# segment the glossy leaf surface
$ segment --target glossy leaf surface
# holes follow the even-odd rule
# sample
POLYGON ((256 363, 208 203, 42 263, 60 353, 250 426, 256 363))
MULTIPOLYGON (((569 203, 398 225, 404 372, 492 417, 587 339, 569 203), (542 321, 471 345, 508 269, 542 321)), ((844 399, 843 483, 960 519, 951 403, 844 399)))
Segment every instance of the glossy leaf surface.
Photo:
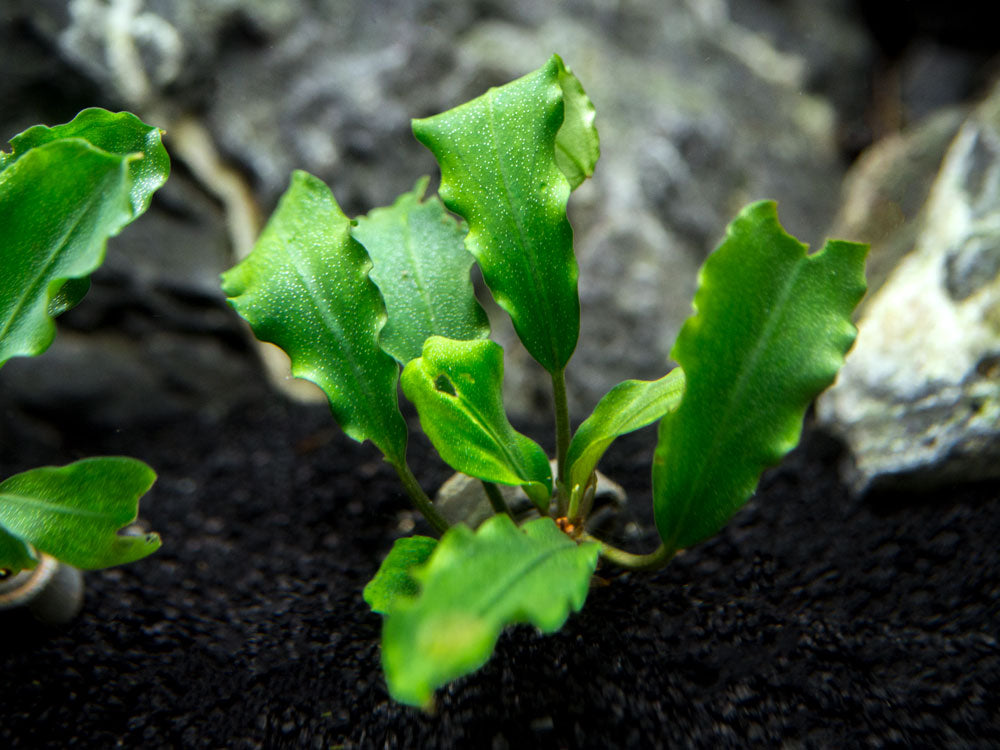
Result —
POLYGON ((490 340, 460 341, 431 336, 425 343, 422 356, 406 365, 403 371, 402 384, 405 395, 416 406, 423 429, 443 459, 455 470, 486 481, 510 485, 521 485, 536 504, 547 509, 548 501, 552 489, 550 464, 544 450, 535 442, 513 429, 504 412, 501 391, 503 375, 503 349, 490 340))
POLYGON ((77 303, 86 291, 86 278, 103 263, 107 241, 147 208, 153 192, 164 183, 169 172, 169 162, 158 131, 126 113, 115 114, 101 110, 86 110, 70 123, 52 128, 37 125, 12 139, 13 151, 0 159, 0 269, 0 366, 11 357, 38 355, 50 345, 56 331, 52 318, 77 303))
POLYGON ((654 381, 627 380, 617 385, 602 398, 591 415, 580 425, 570 444, 567 456, 567 463, 570 489, 585 486, 607 448, 617 437, 651 424, 679 406, 684 390, 684 377, 681 368, 676 368, 664 377, 654 381))
POLYGON ((469 272, 474 261, 464 245, 465 230, 447 214, 437 196, 422 201, 428 180, 424 177, 412 192, 401 195, 391 207, 379 208, 358 219, 352 235, 364 246, 374 265, 370 275, 383 297, 389 319, 381 334, 381 347, 402 364, 420 356, 424 341, 433 334, 455 339, 487 338, 490 328, 485 312, 476 300, 469 272))
MULTIPOLYGON (((147 465, 134 459, 121 457, 88 458, 62 467, 41 467, 18 474, 0 483, 0 527, 9 534, 58 559, 83 569, 97 569, 131 562, 149 555, 161 545, 158 534, 122 535, 117 532, 137 518, 139 498, 152 486, 156 476, 147 465)), ((0 559, 0 567, 12 569, 11 561, 0 559)), ((6 546, 0 543, 0 552, 6 546)))
POLYGON ((562 627, 571 611, 579 611, 584 603, 597 561, 598 545, 591 543, 578 545, 559 530, 550 518, 535 519, 519 529, 507 515, 497 515, 484 522, 475 533, 463 525, 454 526, 444 535, 427 564, 412 571, 421 588, 419 596, 397 602, 384 622, 382 652, 383 664, 390 693, 398 701, 412 705, 428 707, 437 688, 482 666, 491 654, 504 626, 527 622, 550 634, 562 627))
POLYGON ((693 304, 696 313, 684 324, 671 354, 684 370, 687 385, 679 408, 661 421, 653 471, 654 508, 657 527, 668 550, 685 548, 717 532, 753 492, 763 469, 777 462, 798 443, 805 411, 812 399, 832 382, 857 334, 850 317, 865 291, 864 266, 867 245, 829 240, 822 251, 807 256, 806 247, 781 229, 773 202, 759 202, 746 207, 729 227, 722 245, 704 262, 693 304))
POLYGON ((438 539, 421 536, 398 538, 382 563, 376 575, 366 586, 362 596, 374 612, 381 614, 388 614, 400 598, 416 596, 419 592, 419 585, 412 575, 412 569, 426 562, 438 544, 438 539))
POLYGON ((130 112, 113 113, 99 108, 90 108, 81 111, 71 122, 51 127, 37 124, 11 139, 12 152, 0 164, 0 171, 32 149, 57 141, 76 138, 81 139, 102 151, 128 159, 128 170, 133 218, 144 212, 149 206, 153 193, 163 185, 169 174, 170 165, 168 155, 161 142, 161 131, 144 123, 130 112))
MULTIPOLYGON (((564 120, 564 97, 560 79, 566 69, 556 55, 545 66, 530 74, 439 115, 413 122, 414 135, 434 153, 442 172, 440 195, 447 207, 468 221, 466 245, 479 264, 484 278, 498 304, 511 316, 516 332, 531 355, 553 374, 564 368, 575 348, 579 331, 578 267, 572 249, 572 230, 565 213, 571 185, 556 159, 556 139, 564 120)), ((579 136, 566 139, 566 147, 584 164, 589 157, 577 154, 579 136)), ((580 113, 579 93, 573 98, 580 113)))
POLYGON ((248 258, 223 275, 223 288, 234 308, 249 322, 257 338, 278 345, 290 356, 293 374, 318 384, 328 397, 332 413, 346 434, 358 441, 371 440, 395 464, 403 464, 407 437, 396 394, 398 365, 377 343, 386 318, 385 307, 377 289, 368 276, 372 264, 363 247, 351 236, 351 225, 323 181, 298 170, 248 258))

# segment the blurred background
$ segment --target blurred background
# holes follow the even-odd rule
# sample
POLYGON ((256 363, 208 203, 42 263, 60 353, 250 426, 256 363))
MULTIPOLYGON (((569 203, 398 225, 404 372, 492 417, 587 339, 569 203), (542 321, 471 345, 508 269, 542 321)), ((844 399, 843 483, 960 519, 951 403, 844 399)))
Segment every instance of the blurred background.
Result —
MULTIPOLYGON (((818 249, 827 235, 872 243, 870 291, 860 322, 862 333, 837 386, 818 404, 817 417, 853 449, 846 474, 854 489, 1000 477, 1000 89, 1000 48, 977 3, 875 0, 481 0, 455 3, 438 0, 4 0, 0 9, 0 143, 34 123, 61 124, 87 106, 127 109, 165 130, 174 172, 146 215, 116 238, 85 302, 62 319, 55 343, 43 357, 11 361, 0 373, 0 450, 15 450, 14 438, 59 445, 63 431, 154 429, 158 422, 192 412, 208 420, 245 405, 248 372, 263 367, 259 351, 218 290, 218 275, 246 253, 296 167, 322 177, 351 217, 389 203, 427 173, 437 180, 436 164, 410 133, 409 119, 439 112, 536 68, 557 51, 578 75, 595 104, 603 152, 595 175, 570 201, 583 311, 580 343, 567 375, 574 419, 579 422, 610 387, 624 378, 657 378, 668 369, 670 345, 689 311, 698 268, 741 207, 752 200, 776 199, 785 229, 818 249)), ((506 402, 516 418, 548 409, 548 380, 521 349, 506 320, 492 308, 495 335, 507 351, 506 402)))

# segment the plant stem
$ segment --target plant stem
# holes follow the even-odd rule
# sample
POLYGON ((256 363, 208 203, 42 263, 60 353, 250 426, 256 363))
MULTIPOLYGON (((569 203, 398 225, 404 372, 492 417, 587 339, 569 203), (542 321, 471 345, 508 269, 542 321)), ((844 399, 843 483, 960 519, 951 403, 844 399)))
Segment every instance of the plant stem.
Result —
POLYGON ((434 506, 432 502, 420 486, 406 462, 402 462, 393 464, 407 493, 420 512, 435 529, 442 534, 450 527, 449 523, 434 506))
POLYGON ((552 373, 553 394, 556 426, 556 443, 557 475, 556 480, 559 512, 560 516, 565 515, 567 509, 568 499, 564 484, 566 468, 566 457, 571 436, 565 377, 565 368, 552 373))
POLYGON ((505 514, 509 516, 513 519, 513 515, 500 490, 494 482, 482 481, 485 492, 494 510, 498 514, 505 514))
POLYGON ((669 551, 662 543, 654 552, 647 554, 636 554, 627 552, 604 542, 584 532, 580 538, 585 541, 597 542, 600 546, 600 553, 602 557, 619 566, 630 570, 655 570, 665 567, 675 555, 675 551, 669 551))

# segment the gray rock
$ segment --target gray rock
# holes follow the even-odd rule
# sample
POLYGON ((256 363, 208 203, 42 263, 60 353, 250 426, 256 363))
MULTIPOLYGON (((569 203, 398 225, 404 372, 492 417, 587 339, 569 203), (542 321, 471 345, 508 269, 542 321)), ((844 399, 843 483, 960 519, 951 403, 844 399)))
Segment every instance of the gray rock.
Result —
MULTIPOLYGON (((176 123, 198 118, 217 153, 238 167, 265 215, 287 185, 291 169, 304 168, 327 180, 349 215, 387 204, 424 174, 437 174, 433 159, 411 136, 409 119, 438 112, 529 71, 558 50, 579 75, 596 104, 604 152, 596 176, 571 199, 583 310, 581 339, 567 375, 573 418, 582 418, 615 383, 627 378, 655 378, 667 371, 670 345, 689 311, 697 269, 739 209, 752 199, 777 198, 785 225, 797 236, 818 239, 837 208, 837 190, 844 171, 837 149, 837 113, 826 91, 841 105, 860 89, 834 83, 863 77, 871 45, 844 0, 786 3, 781 14, 766 2, 731 4, 721 0, 542 3, 522 2, 444 3, 434 0, 409 2, 177 0, 15 0, 9 11, 101 89, 104 106, 129 106, 168 130, 168 148, 230 215, 252 216, 232 179, 219 181, 219 166, 200 167, 187 140, 176 123)), ((143 234, 143 248, 164 251, 161 274, 155 260, 136 269, 150 284, 188 284, 201 296, 215 277, 221 218, 207 232, 204 266, 191 257, 199 241, 186 237, 179 257, 143 234)), ((534 414, 550 399, 548 378, 520 347, 505 316, 494 311, 496 337, 507 351, 506 403, 514 415, 534 414)), ((139 236, 141 220, 125 236, 139 236)), ((233 247, 244 245, 230 229, 233 247)))
POLYGON ((1000 477, 1000 85, 962 124, 944 159, 930 195, 913 252, 906 256, 868 303, 861 320, 859 338, 837 382, 818 402, 820 420, 844 436, 855 456, 849 479, 858 492, 877 486, 924 486, 956 479, 977 480, 1000 477))

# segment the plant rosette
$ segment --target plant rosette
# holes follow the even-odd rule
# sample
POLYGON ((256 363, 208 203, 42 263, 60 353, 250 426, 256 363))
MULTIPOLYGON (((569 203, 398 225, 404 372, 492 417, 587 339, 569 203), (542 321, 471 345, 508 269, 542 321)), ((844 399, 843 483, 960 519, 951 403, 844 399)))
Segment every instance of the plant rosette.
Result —
POLYGON ((543 67, 443 113, 412 122, 414 136, 432 151, 441 169, 439 196, 426 197, 427 178, 390 205, 349 220, 323 181, 298 170, 248 258, 222 276, 223 289, 259 339, 277 344, 291 357, 292 373, 324 389, 333 415, 349 438, 372 441, 396 471, 414 504, 440 538, 420 535, 397 539, 363 597, 383 618, 382 661, 389 693, 400 702, 430 709, 436 689, 486 663, 504 627, 523 622, 551 634, 583 605, 599 559, 629 569, 661 568, 679 551, 714 535, 754 492, 762 471, 778 461, 799 442, 805 411, 815 396, 832 382, 856 336, 850 317, 864 293, 865 244, 832 240, 815 254, 781 228, 774 202, 756 202, 741 210, 699 273, 693 309, 669 355, 679 366, 654 381, 626 380, 610 390, 573 433, 564 376, 578 340, 580 312, 573 234, 565 209, 572 192, 593 173, 600 152, 593 105, 573 72, 555 55, 543 67), (599 460, 618 436, 658 423, 651 476, 659 548, 645 554, 619 548, 598 537, 592 524, 599 460), (502 405, 503 349, 489 339, 489 326, 469 278, 474 262, 498 306, 509 315, 521 343, 551 378, 556 452, 553 464, 538 443, 513 428, 502 405), (426 494, 406 462, 407 429, 397 402, 400 384, 436 451, 454 470, 481 483, 491 511, 475 529, 442 513, 426 494), (534 514, 513 513, 502 487, 519 488, 534 514))

